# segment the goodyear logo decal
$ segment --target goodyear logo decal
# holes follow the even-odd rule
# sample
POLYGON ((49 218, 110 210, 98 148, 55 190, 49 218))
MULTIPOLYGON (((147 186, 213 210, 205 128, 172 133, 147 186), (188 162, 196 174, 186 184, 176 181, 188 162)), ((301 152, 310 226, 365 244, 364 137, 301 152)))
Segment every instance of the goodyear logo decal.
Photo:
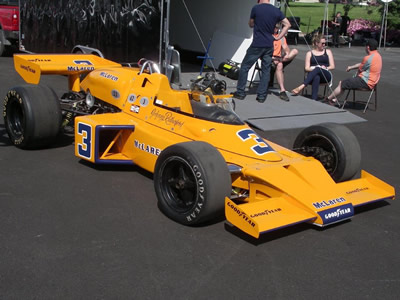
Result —
POLYGON ((250 226, 255 227, 255 223, 242 211, 233 204, 231 202, 227 202, 227 206, 231 208, 237 215, 250 225, 250 226))
POLYGON ((354 209, 352 205, 353 204, 348 204, 341 206, 332 208, 319 212, 318 213, 321 218, 322 219, 324 224, 328 224, 333 223, 352 217, 354 214, 354 209))

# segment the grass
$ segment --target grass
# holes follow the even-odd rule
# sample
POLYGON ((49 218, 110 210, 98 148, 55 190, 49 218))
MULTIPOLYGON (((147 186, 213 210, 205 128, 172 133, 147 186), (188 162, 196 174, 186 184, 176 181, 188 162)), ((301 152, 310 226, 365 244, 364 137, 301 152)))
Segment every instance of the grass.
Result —
MULTIPOLYGON (((311 32, 319 27, 324 16, 325 7, 325 3, 310 3, 290 2, 290 6, 286 10, 286 17, 293 16, 300 17, 300 29, 304 34, 311 32)), ((370 20, 375 22, 381 25, 381 14, 379 11, 380 6, 353 6, 350 10, 348 14, 351 20, 360 18, 370 20)), ((334 8, 334 4, 328 4, 328 19, 331 20, 333 19, 334 8)), ((343 4, 336 4, 336 12, 340 11, 343 15, 344 13, 343 4)), ((283 13, 285 8, 282 8, 283 13)))

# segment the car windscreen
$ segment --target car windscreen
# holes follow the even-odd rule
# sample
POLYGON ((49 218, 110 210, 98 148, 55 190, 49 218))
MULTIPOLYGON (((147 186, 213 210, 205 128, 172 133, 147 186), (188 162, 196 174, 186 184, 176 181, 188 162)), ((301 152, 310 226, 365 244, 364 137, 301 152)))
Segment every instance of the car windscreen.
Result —
POLYGON ((209 104, 201 102, 202 101, 191 100, 192 107, 193 111, 193 115, 198 118, 220 123, 226 124, 237 125, 243 125, 244 123, 233 110, 231 104, 226 102, 222 103, 209 104))

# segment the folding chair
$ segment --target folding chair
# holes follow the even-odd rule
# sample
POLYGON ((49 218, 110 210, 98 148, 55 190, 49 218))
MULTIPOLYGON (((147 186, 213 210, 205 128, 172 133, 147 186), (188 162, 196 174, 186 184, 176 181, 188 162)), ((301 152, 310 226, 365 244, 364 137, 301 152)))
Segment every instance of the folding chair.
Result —
POLYGON ((255 64, 255 65, 251 78, 249 85, 249 88, 251 88, 253 84, 255 79, 256 71, 260 72, 259 73, 259 78, 261 78, 262 71, 261 66, 261 61, 259 60, 257 60, 255 64))
POLYGON ((355 103, 360 103, 364 104, 365 102, 365 106, 363 112, 364 114, 368 108, 373 94, 375 94, 374 105, 374 111, 378 110, 377 109, 377 84, 376 84, 373 89, 349 89, 345 99, 343 103, 342 108, 343 109, 347 101, 350 91, 353 91, 353 98, 352 103, 353 101, 353 108, 355 105, 355 103), (369 96, 367 101, 358 100, 357 102, 355 99, 355 95, 356 91, 369 92, 369 96))

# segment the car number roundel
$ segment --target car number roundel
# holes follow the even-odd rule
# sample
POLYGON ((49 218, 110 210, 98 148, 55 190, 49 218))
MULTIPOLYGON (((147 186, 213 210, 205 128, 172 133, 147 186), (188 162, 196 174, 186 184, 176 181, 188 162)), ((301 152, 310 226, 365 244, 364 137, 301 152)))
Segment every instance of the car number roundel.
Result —
POLYGON ((251 148, 256 154, 260 156, 265 154, 269 152, 275 152, 275 150, 270 146, 260 137, 252 130, 250 129, 244 129, 237 132, 238 137, 243 141, 246 141, 250 139, 254 142, 254 144, 251 148))
POLYGON ((81 142, 77 142, 77 152, 80 157, 87 159, 91 159, 92 157, 92 126, 84 123, 79 122, 77 127, 77 133, 81 138, 81 142))

